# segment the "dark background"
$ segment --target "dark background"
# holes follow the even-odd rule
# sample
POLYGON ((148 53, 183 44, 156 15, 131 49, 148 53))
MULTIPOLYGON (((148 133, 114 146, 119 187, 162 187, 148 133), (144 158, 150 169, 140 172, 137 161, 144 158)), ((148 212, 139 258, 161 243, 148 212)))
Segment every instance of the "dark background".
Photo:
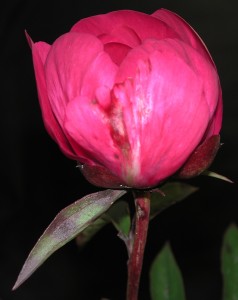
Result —
POLYGON ((132 9, 150 13, 162 7, 175 11, 187 20, 199 33, 210 50, 219 71, 224 97, 224 121, 221 136, 224 144, 212 166, 212 170, 227 176, 236 182, 234 185, 210 178, 200 178, 189 181, 200 187, 200 191, 184 201, 164 212, 151 223, 145 257, 140 299, 149 299, 148 288, 148 271, 153 258, 163 245, 169 239, 184 277, 187 299, 194 300, 221 299, 222 281, 220 270, 220 249, 224 231, 231 222, 238 222, 237 175, 237 98, 238 76, 237 72, 238 34, 238 22, 237 1, 191 1, 150 1, 146 0, 108 1, 8 1, 1 1, 0 18, 0 29, 1 119, 1 153, 0 244, 0 300, 13 300, 68 299, 96 300, 102 297, 118 300, 124 300, 126 281, 126 251, 122 242, 117 238, 115 230, 109 226, 102 230, 82 251, 78 250, 74 240, 56 253, 21 287, 16 292, 10 292, 24 261, 37 239, 59 210, 86 194, 98 190, 87 183, 76 168, 75 163, 64 157, 44 129, 38 103, 30 50, 24 35, 24 28, 28 31, 34 41, 42 40, 51 43, 60 35, 67 31, 78 19, 95 14, 121 9, 132 9))

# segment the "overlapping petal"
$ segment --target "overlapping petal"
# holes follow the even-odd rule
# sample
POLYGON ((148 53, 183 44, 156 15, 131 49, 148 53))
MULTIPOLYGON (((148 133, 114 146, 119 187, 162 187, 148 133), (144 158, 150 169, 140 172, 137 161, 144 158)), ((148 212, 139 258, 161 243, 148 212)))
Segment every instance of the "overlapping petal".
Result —
POLYGON ((64 153, 68 156, 75 159, 79 159, 84 162, 92 163, 90 156, 81 146, 68 136, 64 129, 63 124, 65 117, 65 110, 68 102, 78 95, 86 93, 92 97, 95 87, 110 84, 113 79, 112 73, 116 71, 116 67, 111 61, 109 56, 102 51, 102 44, 94 37, 86 35, 72 34, 66 34, 58 39, 51 47, 45 43, 38 43, 33 45, 33 58, 35 66, 40 101, 44 119, 47 129, 52 136, 59 144, 64 153), (110 73, 109 77, 101 76, 97 68, 98 66, 97 61, 101 61, 101 66, 110 73), (82 56, 76 58, 76 53, 82 56), (74 64, 76 60, 79 64, 74 64), (79 47, 81 51, 77 52, 79 47))
POLYGON ((101 53, 103 48, 101 43, 94 37, 90 35, 72 33, 68 33, 58 38, 52 46, 51 51, 49 52, 45 66, 45 74, 49 99, 55 114, 59 123, 62 125, 64 120, 65 110, 67 103, 79 95, 82 87, 82 83, 84 75, 92 61, 101 53))
POLYGON ((87 97, 79 97, 81 98, 76 98, 68 104, 66 112, 66 117, 64 125, 69 135, 79 144, 88 151, 91 156, 94 157, 94 162, 97 164, 102 165, 106 167, 116 174, 120 174, 120 171, 122 159, 121 151, 116 147, 112 138, 109 123, 110 122, 102 109, 97 101, 93 102, 87 97))
POLYGON ((151 15, 133 11, 123 10, 84 19, 75 24, 70 32, 57 39, 52 46, 42 43, 33 44, 32 48, 38 89, 44 119, 47 129, 66 155, 88 165, 105 168, 127 186, 138 188, 146 188, 157 184, 176 172, 183 165, 198 146, 211 136, 219 133, 222 119, 222 100, 221 89, 215 65, 206 47, 198 35, 182 18, 167 10, 160 10, 151 15))
MULTIPOLYGON (((182 18, 176 14, 168 10, 164 9, 160 9, 153 13, 152 16, 164 22, 178 33, 182 41, 188 43, 198 51, 200 55, 202 55, 212 63, 216 70, 216 66, 206 46, 202 40, 192 27, 182 18)), ((217 134, 220 132, 222 121, 223 108, 222 101, 222 93, 221 86, 219 86, 219 91, 218 102, 217 106, 215 110, 214 116, 204 137, 204 139, 217 134)))
MULTIPOLYGON (((132 80, 128 80, 115 88, 115 95, 123 106, 123 114, 125 129, 128 134, 131 147, 131 155, 128 159, 128 168, 138 183, 143 186, 147 185, 144 179, 152 185, 172 174, 179 168, 198 144, 207 128, 207 124, 210 120, 210 108, 207 103, 210 97, 216 98, 217 77, 212 66, 207 64, 205 73, 195 68, 190 60, 193 56, 194 49, 183 44, 187 51, 181 54, 181 44, 175 41, 168 40, 160 41, 148 40, 145 44, 131 52, 122 64, 118 77, 123 80, 123 72, 127 72, 125 78, 129 76, 128 72, 123 64, 136 67, 130 69, 132 80), (214 94, 210 94, 206 89, 207 81, 212 82, 214 94)), ((201 64, 205 63, 200 55, 201 64)))
POLYGON ((114 37, 112 41, 115 42, 122 42, 122 38, 120 32, 121 28, 129 28, 135 32, 137 37, 127 34, 127 39, 128 43, 126 43, 125 38, 123 43, 125 43, 130 46, 131 42, 135 43, 137 39, 143 40, 149 38, 163 39, 166 38, 175 38, 179 36, 172 28, 168 26, 163 22, 158 19, 144 13, 128 10, 122 10, 120 11, 116 11, 83 19, 78 22, 72 27, 71 31, 82 32, 88 33, 96 36, 100 36, 104 34, 109 34, 114 37), (116 37, 119 40, 115 40, 116 37))
POLYGON ((195 49, 202 55, 213 63, 212 57, 211 56, 205 45, 202 40, 199 36, 187 22, 182 18, 176 14, 168 10, 164 9, 161 9, 156 11, 150 16, 152 16, 162 21, 174 30, 179 36, 182 41, 189 44, 190 45, 195 49))

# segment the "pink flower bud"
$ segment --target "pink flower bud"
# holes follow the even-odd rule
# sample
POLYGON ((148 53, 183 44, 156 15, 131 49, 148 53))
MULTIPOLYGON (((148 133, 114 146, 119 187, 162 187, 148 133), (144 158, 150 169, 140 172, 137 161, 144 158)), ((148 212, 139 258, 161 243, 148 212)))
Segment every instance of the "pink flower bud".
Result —
POLYGON ((31 43, 38 93, 45 125, 48 132, 67 156, 80 162, 84 174, 94 185, 113 187, 124 186, 136 188, 146 188, 154 186, 181 170, 181 177, 189 177, 190 168, 186 166, 186 162, 192 161, 192 177, 209 165, 216 152, 211 150, 213 144, 209 142, 209 147, 202 147, 196 159, 191 159, 193 152, 213 136, 219 134, 222 118, 222 97, 218 74, 213 61, 203 42, 193 29, 181 18, 172 12, 162 9, 150 15, 134 11, 117 11, 80 20, 69 32, 61 36, 51 45, 44 42, 31 43), (207 166, 201 158, 201 166, 198 159, 206 155, 207 166), (207 158, 211 152, 212 159, 207 158))

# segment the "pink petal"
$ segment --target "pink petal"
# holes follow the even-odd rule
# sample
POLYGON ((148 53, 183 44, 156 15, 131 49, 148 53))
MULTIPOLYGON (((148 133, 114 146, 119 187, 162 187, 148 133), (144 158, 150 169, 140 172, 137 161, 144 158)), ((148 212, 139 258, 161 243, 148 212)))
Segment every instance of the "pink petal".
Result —
POLYGON ((222 94, 220 89, 220 92, 217 106, 216 110, 214 114, 212 127, 213 129, 210 135, 209 136, 220 134, 219 133, 221 129, 222 121, 223 110, 222 99, 222 94))
MULTIPOLYGON (((66 138, 53 113, 49 100, 47 92, 45 77, 44 69, 44 65, 51 46, 46 43, 42 42, 35 43, 35 44, 31 41, 33 59, 36 79, 37 86, 39 99, 42 112, 43 120, 46 128, 48 132, 51 136, 59 145, 62 151, 67 157, 75 158, 75 154, 73 151, 66 138)), ((28 38, 29 40, 29 35, 28 38)))
POLYGON ((220 90, 219 79, 217 73, 213 66, 207 61, 196 51, 192 48, 184 43, 177 40, 165 39, 164 41, 148 40, 144 41, 143 45, 134 49, 129 53, 127 58, 121 65, 118 73, 116 79, 117 82, 122 82, 126 80, 126 78, 133 77, 137 74, 137 62, 140 60, 145 60, 145 56, 156 51, 162 52, 166 61, 166 53, 168 47, 170 52, 173 47, 173 55, 182 58, 187 65, 196 73, 203 78, 203 81, 205 93, 205 98, 208 107, 210 111, 210 118, 212 119, 215 109, 216 109, 219 95, 219 88, 220 90))
POLYGON ((94 158, 94 164, 102 165, 108 168, 112 172, 116 175, 121 173, 120 169, 121 167, 121 155, 119 149, 115 146, 111 136, 109 121, 102 109, 100 108, 100 104, 92 101, 86 97, 77 97, 67 105, 65 124, 65 127, 69 135, 94 158))
POLYGON ((104 47, 105 52, 107 52, 110 56, 112 60, 115 64, 120 65, 123 60, 131 49, 130 47, 124 44, 117 43, 113 42, 111 42, 104 45, 104 47))
POLYGON ((209 125, 205 134, 203 138, 203 140, 207 139, 214 135, 218 135, 221 129, 223 112, 222 98, 221 89, 218 97, 218 101, 217 104, 216 109, 214 112, 213 118, 211 120, 210 125, 209 125))
MULTIPOLYGON (((179 34, 181 38, 184 42, 188 43, 198 51, 198 52, 209 60, 210 60, 216 70, 215 64, 206 46, 202 40, 199 36, 194 30, 186 21, 176 14, 168 10, 160 9, 151 15, 163 21, 172 28, 179 34)), ((222 118, 222 91, 220 86, 219 88, 219 92, 217 109, 209 129, 207 131, 206 136, 209 137, 218 134, 221 128, 222 118)))
POLYGON ((87 34, 68 33, 68 34, 63 35, 55 41, 48 56, 45 67, 46 79, 49 98, 51 105, 59 123, 62 125, 64 121, 65 110, 68 102, 78 96, 81 90, 83 78, 88 67, 91 63, 104 48, 98 39, 87 34))
POLYGON ((106 52, 101 52, 88 66, 87 71, 86 69, 82 81, 80 95, 87 96, 90 100, 94 100, 98 89, 103 89, 108 92, 114 84, 115 77, 118 67, 113 62, 110 57, 106 52))
POLYGON ((138 46, 140 43, 141 45, 141 40, 134 30, 133 29, 128 27, 129 26, 122 26, 116 27, 112 26, 111 29, 110 33, 104 33, 98 36, 98 37, 102 42, 103 44, 112 43, 112 42, 117 43, 124 44, 131 48, 138 46))
POLYGON ((208 63, 192 48, 177 41, 166 40, 162 41, 147 40, 145 44, 130 52, 119 70, 117 79, 126 79, 130 72, 133 79, 126 80, 124 84, 117 85, 114 90, 115 96, 123 106, 125 129, 128 135, 132 151, 130 163, 127 167, 126 173, 130 172, 130 176, 134 177, 134 186, 150 186, 159 182, 174 173, 185 161, 201 140, 209 122, 212 108, 208 107, 208 103, 214 103, 217 95, 206 90, 207 80, 210 88, 214 93, 218 87, 217 76, 212 65, 208 63), (126 70, 127 65, 130 71, 126 70))
POLYGON ((184 42, 189 44, 194 48, 202 55, 209 60, 214 64, 214 63, 210 54, 203 41, 202 40, 192 27, 182 18, 176 14, 168 10, 164 9, 161 9, 156 11, 150 16, 152 16, 162 21, 170 27, 173 28, 180 37, 184 42))
MULTIPOLYGON (((113 30, 118 38, 118 41, 112 40, 114 42, 121 42, 121 33, 120 31, 122 27, 126 27, 132 29, 141 40, 149 38, 163 39, 169 37, 178 37, 177 33, 163 22, 151 16, 144 13, 128 10, 122 10, 118 11, 115 11, 105 14, 95 16, 83 19, 78 22, 72 27, 71 31, 82 32, 89 33, 96 36, 100 36, 106 34, 114 35, 112 34, 113 30), (115 32, 118 30, 117 34, 115 32)), ((130 45, 131 41, 132 35, 127 35, 126 41, 128 39, 130 43, 126 43, 124 39, 123 43, 130 45)), ((137 41, 134 38, 133 41, 137 41)))
MULTIPOLYGON (((97 92, 98 87, 105 87, 105 89, 113 83, 115 73, 117 68, 112 62, 109 56, 103 51, 103 46, 97 38, 87 34, 70 33, 62 36, 54 43, 50 52, 47 58, 45 69, 48 93, 52 109, 61 127, 64 128, 66 109, 68 103, 81 95, 87 96, 92 101, 94 101, 96 90, 97 92), (99 71, 103 69, 103 73, 99 71)), ((93 159, 87 151, 70 136, 65 132, 68 139, 75 152, 79 161, 85 163, 92 164, 93 159)), ((104 98, 100 101, 107 101, 104 98)))

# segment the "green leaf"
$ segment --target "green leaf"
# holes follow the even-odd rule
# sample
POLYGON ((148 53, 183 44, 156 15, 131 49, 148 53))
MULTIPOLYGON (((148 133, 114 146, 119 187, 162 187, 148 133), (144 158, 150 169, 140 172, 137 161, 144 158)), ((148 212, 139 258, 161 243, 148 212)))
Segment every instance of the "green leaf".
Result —
POLYGON ((118 231, 120 236, 122 236, 121 235, 126 237, 129 235, 131 224, 131 220, 130 216, 129 207, 128 203, 124 201, 119 201, 110 207, 110 208, 105 214, 105 215, 112 223, 118 231))
POLYGON ((183 281, 180 271, 172 253, 170 246, 167 243, 163 248, 161 252, 158 254, 153 263, 150 272, 150 289, 152 300, 185 300, 185 295, 183 281))
POLYGON ((35 270, 53 253, 75 237, 86 228, 108 209, 115 201, 124 195, 127 191, 115 190, 104 190, 99 192, 88 195, 80 199, 67 207, 60 212, 45 231, 36 244, 30 253, 25 263, 13 288, 13 290, 20 286, 26 279, 30 277, 35 270))
POLYGON ((226 232, 224 236, 222 250, 222 264, 223 284, 223 300, 238 300, 238 229, 236 225, 232 224, 233 225, 230 225, 226 232))
POLYGON ((151 219, 152 219, 158 214, 165 209, 176 203, 181 201, 198 190, 198 188, 182 182, 169 182, 171 183, 167 183, 160 188, 160 191, 152 193, 151 202, 151 219))

